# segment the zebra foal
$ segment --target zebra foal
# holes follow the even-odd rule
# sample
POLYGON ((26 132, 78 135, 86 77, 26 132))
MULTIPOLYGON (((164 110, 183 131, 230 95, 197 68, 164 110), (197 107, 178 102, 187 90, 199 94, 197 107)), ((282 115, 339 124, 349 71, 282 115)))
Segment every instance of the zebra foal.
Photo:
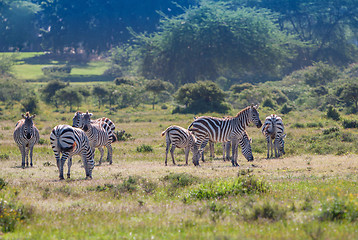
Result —
POLYGON ((253 122, 259 128, 262 126, 257 109, 257 106, 249 106, 244 109, 238 113, 235 117, 223 118, 208 117, 206 116, 197 118, 189 127, 188 130, 193 132, 197 139, 196 144, 198 151, 196 151, 193 160, 195 166, 199 165, 199 160, 202 150, 209 141, 216 142, 226 142, 230 141, 232 145, 232 162, 233 166, 238 166, 237 159, 237 150, 240 138, 241 140, 245 134, 245 130, 249 123, 253 122))
POLYGON ((39 141, 39 133, 38 129, 34 126, 33 120, 36 116, 36 114, 30 116, 29 112, 26 112, 26 114, 22 114, 23 119, 20 120, 16 123, 15 128, 13 135, 14 140, 18 146, 21 152, 22 158, 22 168, 25 168, 25 158, 26 160, 26 166, 28 167, 29 166, 28 159, 28 155, 30 151, 30 165, 32 168, 33 164, 33 151, 34 145, 38 143, 39 141))
POLYGON ((104 117, 93 120, 91 118, 94 114, 86 112, 87 113, 76 112, 73 118, 73 127, 78 127, 85 131, 85 132, 89 138, 91 146, 99 149, 101 156, 99 161, 99 165, 101 165, 104 153, 103 146, 107 147, 107 160, 112 165, 112 149, 111 144, 117 140, 114 133, 115 127, 114 123, 108 118, 104 117))
POLYGON ((265 121, 262 127, 262 132, 266 139, 267 145, 267 159, 270 158, 270 147, 271 149, 271 157, 273 157, 273 148, 274 150, 276 159, 277 158, 284 154, 285 154, 284 147, 284 139, 286 136, 286 134, 284 134, 284 127, 283 123, 282 118, 274 114, 269 115, 271 116, 266 117, 265 121))
POLYGON ((165 162, 165 166, 167 166, 167 157, 170 145, 172 145, 170 152, 171 154, 172 160, 174 165, 176 164, 174 158, 174 151, 176 147, 180 148, 184 148, 185 154, 186 165, 188 164, 188 160, 189 150, 192 150, 194 153, 195 144, 196 140, 194 135, 186 129, 183 128, 178 126, 171 126, 161 133, 162 136, 166 135, 166 151, 165 162))
POLYGON ((92 171, 94 167, 94 162, 93 158, 94 154, 93 150, 90 145, 88 138, 84 132, 84 131, 78 128, 74 128, 68 125, 59 125, 54 127, 50 135, 50 139, 51 145, 55 155, 57 166, 59 170, 59 176, 60 180, 64 179, 63 173, 64 169, 64 164, 68 158, 68 169, 67 178, 70 178, 70 169, 72 165, 72 155, 81 155, 86 174, 86 179, 92 179, 92 171), (62 156, 59 155, 62 153, 62 156))

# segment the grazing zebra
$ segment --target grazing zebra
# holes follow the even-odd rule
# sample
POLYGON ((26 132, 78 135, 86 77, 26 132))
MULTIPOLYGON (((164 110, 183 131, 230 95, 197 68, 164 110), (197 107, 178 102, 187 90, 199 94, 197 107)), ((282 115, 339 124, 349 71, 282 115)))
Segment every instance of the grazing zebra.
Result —
POLYGON ((188 130, 193 131, 197 139, 196 144, 198 151, 193 158, 193 162, 195 166, 199 165, 199 159, 203 148, 209 140, 213 142, 225 142, 230 141, 232 145, 232 162, 233 166, 238 166, 237 159, 237 151, 239 140, 244 136, 246 125, 247 127, 250 122, 254 122, 259 129, 262 126, 257 109, 257 106, 249 106, 241 111, 234 117, 225 118, 205 117, 199 117, 189 126, 188 130))
POLYGON ((70 170, 72 163, 72 155, 81 155, 86 174, 86 179, 92 179, 92 171, 94 167, 94 162, 93 158, 94 154, 93 150, 90 145, 89 140, 87 136, 84 131, 78 128, 74 128, 68 125, 57 125, 52 131, 50 137, 50 142, 56 158, 57 166, 59 170, 59 176, 60 180, 64 180, 63 172, 64 168, 64 164, 68 158, 68 170, 67 177, 70 178, 70 170), (63 155, 60 158, 60 153, 63 155))
POLYGON ((270 146, 271 148, 271 157, 273 157, 273 147, 274 149, 276 158, 280 156, 285 153, 284 148, 284 139, 286 136, 286 134, 284 134, 284 127, 283 123, 282 118, 274 114, 270 115, 271 116, 266 117, 265 121, 262 127, 262 133, 266 138, 268 151, 267 149, 267 158, 270 158, 270 146))
POLYGON ((86 112, 87 113, 83 113, 80 122, 80 128, 85 132, 89 139, 91 147, 93 148, 97 148, 101 151, 101 156, 99 161, 99 165, 101 164, 104 152, 102 147, 104 146, 106 147, 108 151, 107 155, 107 159, 111 165, 112 163, 112 148, 111 143, 115 142, 117 140, 113 132, 112 134, 111 128, 106 122, 96 121, 91 121, 91 116, 94 114, 86 112))
MULTIPOLYGON (((114 133, 115 127, 114 123, 108 118, 105 117, 99 118, 95 120, 91 120, 92 113, 90 113, 89 119, 89 123, 94 125, 98 125, 99 124, 106 130, 111 142, 112 143, 116 141, 116 137, 114 133)), ((103 146, 106 146, 108 151, 107 154, 107 159, 112 165, 112 148, 110 144, 101 144, 106 140, 100 139, 99 139, 95 141, 91 138, 90 137, 91 146, 95 146, 94 147, 99 149, 101 156, 99 161, 99 165, 101 165, 103 156, 104 154, 103 146)), ((73 127, 78 127, 82 129, 84 129, 84 116, 89 113, 88 112, 87 110, 87 113, 76 112, 73 118, 73 127)), ((85 131, 86 133, 87 135, 87 131, 85 131)))
POLYGON ((39 133, 38 129, 34 126, 33 119, 35 118, 36 114, 30 116, 29 112, 26 112, 26 115, 22 114, 23 119, 19 120, 16 124, 13 136, 14 140, 18 146, 21 152, 22 158, 22 168, 25 168, 25 157, 26 159, 26 164, 27 168, 29 166, 28 159, 28 154, 30 150, 30 165, 32 168, 33 164, 32 160, 33 154, 33 149, 35 144, 39 142, 39 133))
POLYGON ((176 147, 185 149, 185 153, 186 165, 188 164, 188 160, 189 150, 192 150, 194 153, 195 144, 196 140, 194 135, 186 129, 183 128, 178 126, 171 126, 161 133, 162 136, 166 135, 166 151, 165 162, 165 166, 167 166, 167 157, 169 149, 170 143, 172 146, 170 153, 171 152, 173 163, 175 165, 174 155, 174 151, 176 147))

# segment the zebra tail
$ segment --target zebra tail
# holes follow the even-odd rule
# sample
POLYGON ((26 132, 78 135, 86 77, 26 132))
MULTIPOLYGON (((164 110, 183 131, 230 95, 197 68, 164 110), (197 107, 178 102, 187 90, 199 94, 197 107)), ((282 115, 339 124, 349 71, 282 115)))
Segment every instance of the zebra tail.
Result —
POLYGON ((113 143, 117 141, 118 140, 115 134, 113 134, 109 137, 111 137, 111 142, 113 143))
POLYGON ((167 133, 169 128, 166 129, 166 130, 161 133, 161 136, 163 136, 167 133))

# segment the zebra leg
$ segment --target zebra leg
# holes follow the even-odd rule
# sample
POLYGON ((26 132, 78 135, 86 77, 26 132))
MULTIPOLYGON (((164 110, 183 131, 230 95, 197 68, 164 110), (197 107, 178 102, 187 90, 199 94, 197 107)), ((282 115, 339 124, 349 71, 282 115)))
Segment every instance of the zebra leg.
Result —
POLYGON ((225 148, 226 155, 226 160, 229 161, 230 161, 230 151, 231 143, 229 140, 228 143, 227 141, 225 145, 226 149, 225 148))
POLYGON ((239 166, 237 161, 238 153, 238 139, 233 139, 235 140, 231 140, 232 150, 232 165, 235 166, 239 166))
POLYGON ((165 161, 165 166, 167 166, 167 157, 169 149, 170 143, 169 141, 166 142, 166 146, 165 161))
POLYGON ((209 142, 210 156, 210 157, 215 158, 214 145, 214 143, 213 142, 209 142))
POLYGON ((30 165, 32 168, 33 164, 33 160, 32 162, 33 158, 33 152, 34 144, 30 146, 30 165))
POLYGON ((112 164, 113 150, 111 144, 108 144, 106 147, 108 152, 107 155, 107 160, 108 160, 110 165, 112 164))
MULTIPOLYGON (((92 171, 94 167, 94 160, 92 159, 88 159, 87 157, 87 153, 88 152, 84 151, 82 153, 82 159, 85 169, 86 175, 86 179, 92 179, 92 171)), ((89 151, 91 151, 90 149, 89 151)))
POLYGON ((270 157, 270 138, 267 138, 266 136, 267 146, 267 159, 271 158, 270 157))
POLYGON ((204 141, 201 145, 202 155, 201 155, 203 163, 204 161, 205 163, 204 154, 204 150, 206 146, 209 141, 209 139, 208 139, 204 140, 204 141))
POLYGON ((68 168, 67 177, 69 180, 70 176, 70 171, 72 164, 72 157, 69 157, 68 160, 68 168))
POLYGON ((29 165, 28 161, 29 155, 28 157, 29 153, 29 147, 25 147, 25 153, 26 163, 26 167, 30 166, 29 165))
POLYGON ((190 148, 189 146, 185 148, 185 156, 186 164, 184 165, 188 165, 188 159, 190 148))
POLYGON ((174 151, 176 146, 173 144, 170 152, 171 154, 172 160, 174 165, 176 165, 174 158, 174 151))
POLYGON ((223 154, 223 161, 226 161, 226 146, 227 142, 223 142, 222 144, 223 154))
POLYGON ((275 158, 278 158, 278 141, 276 141, 276 137, 274 141, 274 146, 275 158))
POLYGON ((20 148, 19 149, 21 153, 22 157, 22 166, 21 164, 22 168, 25 168, 25 158, 26 150, 25 149, 26 147, 22 145, 18 147, 20 148))
MULTIPOLYGON (((103 156, 104 155, 104 151, 102 147, 100 147, 102 146, 98 147, 98 151, 99 150, 101 155, 100 158, 99 163, 97 164, 101 165, 103 156)), ((107 161, 109 157, 109 152, 108 150, 107 157, 107 161)))
POLYGON ((63 153, 63 154, 60 161, 58 165, 59 165, 59 178, 60 180, 64 180, 63 172, 64 164, 69 156, 69 154, 70 153, 67 152, 63 153))

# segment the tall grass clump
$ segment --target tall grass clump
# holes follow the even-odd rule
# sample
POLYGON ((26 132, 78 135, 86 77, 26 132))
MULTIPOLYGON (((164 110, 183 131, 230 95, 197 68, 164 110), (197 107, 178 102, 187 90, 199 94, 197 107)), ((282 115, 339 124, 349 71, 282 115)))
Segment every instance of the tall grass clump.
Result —
POLYGON ((14 231, 16 224, 29 218, 30 218, 33 213, 33 209, 31 207, 19 206, 18 206, 12 202, 8 202, 4 199, 0 199, 0 228, 2 233, 10 232, 14 231))
POLYGON ((345 220, 353 222, 358 220, 358 202, 351 199, 346 200, 335 198, 333 200, 325 202, 321 205, 320 212, 318 215, 318 219, 321 221, 338 221, 345 220))
POLYGON ((244 176, 240 176, 234 179, 222 180, 201 184, 197 187, 191 190, 188 195, 187 199, 195 199, 199 200, 206 199, 220 199, 225 197, 238 195, 241 194, 249 194, 264 193, 269 191, 269 187, 267 183, 263 180, 259 179, 254 176, 250 175, 246 175, 244 176))
POLYGON ((266 202, 258 204, 257 204, 253 206, 253 208, 248 211, 244 215, 245 219, 252 220, 265 219, 274 221, 278 221, 286 218, 287 212, 287 208, 282 207, 275 203, 266 202))
POLYGON ((170 194, 174 194, 178 189, 186 187, 198 182, 199 179, 198 178, 187 173, 170 173, 170 174, 163 177, 163 179, 162 179, 165 184, 168 184, 168 191, 170 194))
POLYGON ((143 144, 137 147, 137 152, 153 152, 153 148, 149 145, 143 144))

